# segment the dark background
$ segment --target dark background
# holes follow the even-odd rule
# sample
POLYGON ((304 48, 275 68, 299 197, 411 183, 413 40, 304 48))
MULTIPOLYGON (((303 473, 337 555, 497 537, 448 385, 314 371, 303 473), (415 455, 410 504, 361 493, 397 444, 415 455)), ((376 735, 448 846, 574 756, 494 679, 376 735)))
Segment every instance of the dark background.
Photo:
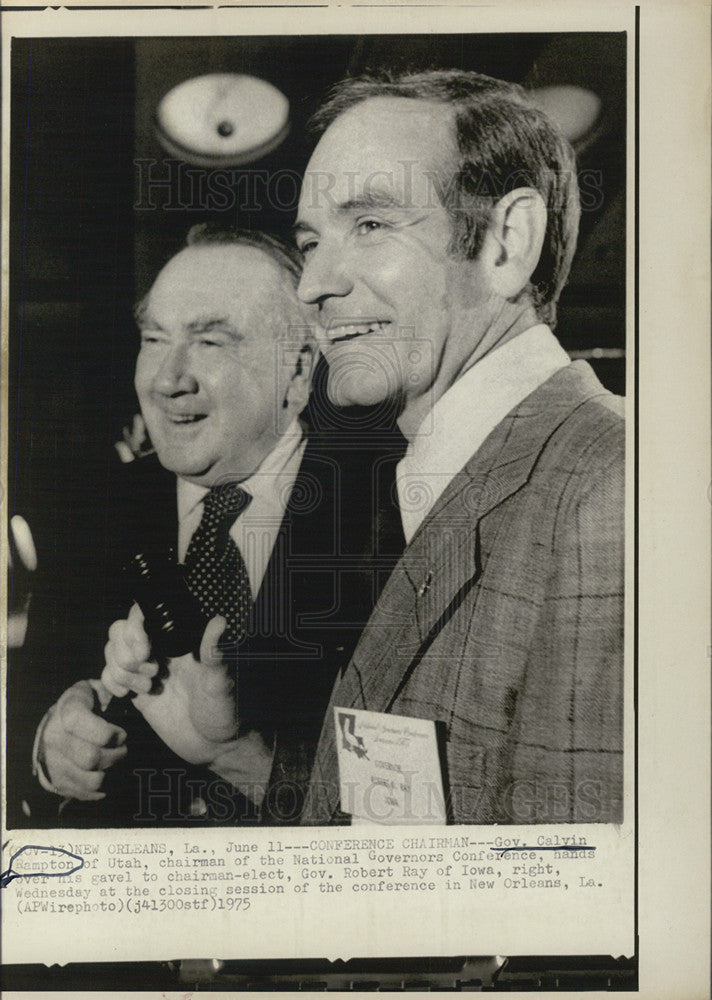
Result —
MULTIPOLYGON (((108 462, 113 441, 136 408, 131 382, 137 341, 131 309, 167 258, 180 246, 190 225, 208 218, 286 234, 294 218, 299 177, 313 145, 303 127, 328 87, 345 74, 384 66, 470 68, 537 87, 566 82, 594 90, 604 102, 598 124, 579 155, 584 202, 578 254, 560 306, 557 333, 566 349, 623 348, 625 304, 625 34, 262 37, 12 40, 11 279, 11 508, 44 516, 45 490, 85 475, 91 462, 108 462), (254 74, 275 83, 291 101, 292 129, 285 142, 274 152, 245 168, 234 204, 210 195, 208 169, 190 167, 166 155, 153 134, 153 113, 160 98, 182 79, 216 71, 254 74), (256 175, 284 178, 272 193, 256 175), (251 207, 243 209, 241 191, 255 190, 251 207), (146 185, 148 177, 169 185, 146 185)), ((623 361, 595 361, 599 375, 614 390, 623 391, 623 361)))
MULTIPOLYGON (((101 552, 87 543, 87 526, 106 518, 108 484, 118 457, 112 446, 137 407, 131 382, 138 341, 131 310, 167 258, 179 248, 190 225, 208 219, 287 235, 293 221, 300 177, 313 145, 304 125, 330 85, 347 74, 385 66, 406 68, 451 67, 471 69, 538 87, 567 83, 593 90, 603 102, 599 120, 578 149, 580 171, 586 178, 579 250, 560 305, 557 334, 572 353, 599 348, 621 350, 625 344, 625 34, 573 34, 155 38, 13 39, 12 49, 10 217, 9 514, 21 513, 31 525, 40 558, 27 638, 56 636, 58 649, 71 646, 78 612, 101 599, 101 552), (210 183, 219 172, 187 166, 164 153, 154 134, 153 115, 159 99, 179 81, 209 72, 236 72, 257 75, 275 84, 291 102, 291 132, 277 150, 231 175, 256 192, 256 197, 215 198, 210 183), (276 201, 262 179, 283 176, 276 201), (169 183, 145 185, 148 177, 169 183)), ((10 708, 8 754, 10 774, 29 776, 27 742, 46 707, 78 676, 97 675, 101 664, 37 661, 22 650, 13 653, 9 675, 10 708)), ((618 357, 593 360, 600 377, 612 390, 623 392, 624 360, 618 357)), ((21 803, 16 794, 8 799, 9 824, 21 803)), ((11 606, 17 598, 18 575, 10 580, 11 606)))

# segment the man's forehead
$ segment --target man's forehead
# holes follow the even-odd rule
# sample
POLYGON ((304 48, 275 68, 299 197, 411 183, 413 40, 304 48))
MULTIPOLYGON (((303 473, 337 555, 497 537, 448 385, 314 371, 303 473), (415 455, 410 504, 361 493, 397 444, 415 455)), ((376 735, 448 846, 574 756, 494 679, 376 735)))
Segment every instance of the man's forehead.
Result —
POLYGON ((347 200, 360 198, 365 191, 373 198, 383 195, 408 200, 409 196, 418 194, 418 188, 434 178, 442 181, 451 173, 455 147, 453 110, 441 103, 403 97, 377 96, 363 101, 349 108, 336 118, 323 134, 307 166, 300 202, 300 211, 326 206, 335 207, 347 200), (333 195, 331 199, 318 196, 327 192, 333 195))
POLYGON ((190 310, 192 302, 198 309, 213 303, 217 306, 247 308, 273 298, 276 292, 287 290, 288 278, 275 261, 259 248, 241 244, 216 244, 188 246, 170 260, 159 274, 146 299, 146 305, 149 309, 164 305, 190 310))
POLYGON ((191 273, 198 275, 233 272, 237 278, 237 282, 247 288, 251 287, 251 278, 258 273, 263 275, 263 280, 281 281, 282 276, 281 269, 271 257, 258 247, 239 243, 206 243, 186 247, 171 259, 160 274, 158 280, 184 276, 191 273))
POLYGON ((367 139, 375 135, 383 139, 400 142, 406 141, 428 146, 429 134, 421 131, 426 125, 435 130, 435 145, 444 134, 451 135, 453 119, 453 109, 445 103, 417 98, 383 95, 370 97, 353 105, 340 114, 326 129, 319 144, 340 141, 348 142, 354 139, 367 139))

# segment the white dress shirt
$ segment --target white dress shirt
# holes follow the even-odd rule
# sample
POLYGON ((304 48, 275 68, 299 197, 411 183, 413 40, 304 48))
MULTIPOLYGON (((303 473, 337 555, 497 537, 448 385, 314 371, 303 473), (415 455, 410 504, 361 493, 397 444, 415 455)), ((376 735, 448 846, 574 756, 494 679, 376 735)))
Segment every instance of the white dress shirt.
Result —
POLYGON ((398 497, 405 540, 409 542, 448 485, 504 417, 557 371, 569 364, 570 359, 548 327, 542 324, 532 327, 485 356, 457 379, 426 415, 396 470, 398 497))
MULTIPOLYGON (((272 451, 253 474, 238 485, 253 498, 248 507, 236 520, 229 531, 245 562, 253 596, 257 596, 265 574, 301 462, 306 443, 299 420, 295 419, 272 451)), ((202 501, 210 489, 178 478, 178 560, 183 563, 192 536, 201 521, 203 507, 202 501)))

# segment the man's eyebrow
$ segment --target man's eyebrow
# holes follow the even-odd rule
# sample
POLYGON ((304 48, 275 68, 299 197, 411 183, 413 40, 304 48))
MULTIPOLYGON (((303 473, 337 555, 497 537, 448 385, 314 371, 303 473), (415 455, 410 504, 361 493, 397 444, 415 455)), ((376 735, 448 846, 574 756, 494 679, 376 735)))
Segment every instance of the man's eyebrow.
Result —
MULTIPOLYGON (((332 206, 333 211, 339 215, 346 215, 361 211, 396 208, 402 210, 415 209, 415 205, 410 204, 404 199, 397 196, 391 191, 374 189, 338 204, 332 206)), ((292 231, 295 237, 301 232, 315 232, 314 227, 302 220, 297 220, 293 226, 292 231)))
POLYGON ((135 305, 133 314, 135 322, 139 328, 147 328, 158 329, 159 325, 150 317, 148 302, 148 297, 146 296, 135 305))
POLYGON ((228 317, 222 316, 210 316, 191 321, 185 327, 189 334, 203 334, 218 330, 226 332, 237 339, 242 339, 242 336, 228 317))
POLYGON ((373 190, 346 201, 336 206, 336 211, 341 214, 345 214, 360 210, 397 208, 404 209, 415 206, 409 205, 404 199, 397 197, 393 192, 373 190))

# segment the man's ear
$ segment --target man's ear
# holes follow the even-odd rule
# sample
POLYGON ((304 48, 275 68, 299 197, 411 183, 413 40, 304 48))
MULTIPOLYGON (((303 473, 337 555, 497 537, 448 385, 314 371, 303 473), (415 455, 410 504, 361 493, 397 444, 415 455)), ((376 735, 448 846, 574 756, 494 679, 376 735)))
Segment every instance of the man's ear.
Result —
POLYGON ((295 353, 295 362, 291 373, 282 405, 284 409, 289 409, 296 414, 300 413, 306 405, 311 391, 312 378, 317 352, 317 342, 311 338, 304 341, 295 353))
POLYGON ((515 189, 502 197, 494 207, 487 232, 488 256, 493 290, 504 299, 514 299, 526 286, 539 261, 547 224, 547 211, 542 197, 536 189, 527 187, 515 189))

